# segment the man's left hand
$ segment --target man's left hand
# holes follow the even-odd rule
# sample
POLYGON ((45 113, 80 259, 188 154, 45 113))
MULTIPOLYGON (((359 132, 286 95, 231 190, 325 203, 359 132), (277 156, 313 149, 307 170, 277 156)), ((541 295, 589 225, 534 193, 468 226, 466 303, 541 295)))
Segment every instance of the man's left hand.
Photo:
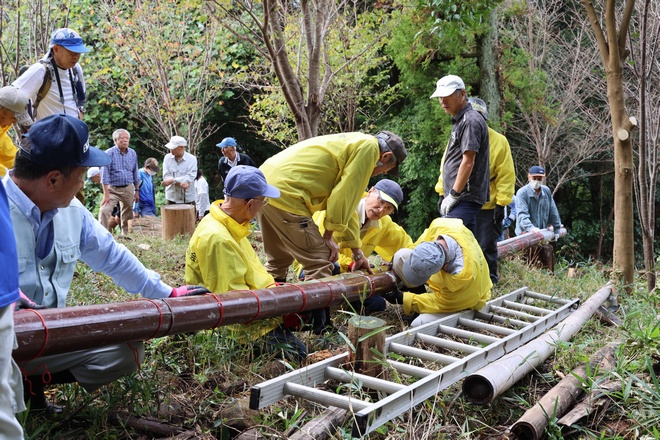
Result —
POLYGON ((186 285, 177 288, 173 288, 171 295, 170 293, 170 298, 177 297, 189 296, 198 295, 202 295, 208 293, 212 293, 203 286, 197 285, 186 285))
POLYGON ((494 224, 497 225, 501 225, 504 219, 504 207, 499 205, 496 205, 494 211, 494 224))
POLYGON ((29 298, 19 289, 19 293, 20 295, 19 300, 15 302, 14 310, 17 311, 23 309, 43 309, 47 306, 40 304, 36 303, 29 298))
POLYGON ((441 204, 440 209, 440 214, 443 216, 447 216, 450 211, 458 202, 458 198, 453 196, 449 194, 444 197, 444 198, 441 204))

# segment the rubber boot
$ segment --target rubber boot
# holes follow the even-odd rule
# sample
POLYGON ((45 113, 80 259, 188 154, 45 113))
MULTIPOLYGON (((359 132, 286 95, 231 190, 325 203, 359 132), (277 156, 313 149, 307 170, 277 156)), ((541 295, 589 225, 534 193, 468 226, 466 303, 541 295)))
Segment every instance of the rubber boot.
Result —
MULTIPOLYGON (((45 396, 44 388, 46 386, 41 375, 29 376, 23 380, 24 392, 24 398, 26 405, 31 413, 35 413, 42 412, 48 415, 58 414, 63 411, 63 407, 48 402, 45 396)), ((57 373, 51 374, 48 385, 52 385, 77 382, 75 378, 69 370, 65 370, 57 373)))

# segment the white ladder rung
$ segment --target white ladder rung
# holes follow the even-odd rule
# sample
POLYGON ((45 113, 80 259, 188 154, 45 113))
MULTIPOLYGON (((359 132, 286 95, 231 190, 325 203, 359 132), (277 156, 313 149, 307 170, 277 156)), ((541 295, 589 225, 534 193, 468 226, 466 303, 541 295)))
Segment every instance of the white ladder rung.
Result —
POLYGON ((412 357, 415 357, 420 359, 435 362, 444 365, 449 365, 460 360, 461 359, 445 355, 401 344, 395 343, 391 343, 389 347, 390 351, 412 357))
POLYGON ((507 308, 524 311, 532 313, 536 313, 536 314, 545 316, 553 312, 553 310, 543 308, 515 302, 509 301, 503 301, 503 303, 507 308))
POLYGON ((500 340, 499 338, 470 331, 444 325, 439 325, 438 328, 439 333, 444 333, 444 334, 458 337, 469 340, 473 340, 477 342, 487 344, 491 344, 500 340))
POLYGON ((491 323, 498 323, 504 325, 515 325, 521 329, 526 327, 530 325, 530 323, 514 319, 515 318, 500 316, 500 315, 481 313, 483 312, 477 312, 474 317, 476 319, 481 319, 484 321, 491 323))
POLYGON ((326 391, 298 384, 293 382, 289 382, 284 385, 284 389, 285 393, 298 397, 314 401, 327 406, 335 406, 350 411, 359 411, 370 406, 372 404, 352 397, 341 395, 326 391))
POLYGON ((517 330, 503 327, 491 324, 480 322, 470 319, 463 318, 459 318, 458 323, 463 326, 470 328, 487 331, 505 336, 508 336, 512 334, 517 333, 517 330))
POLYGON ((391 394, 407 387, 405 385, 357 373, 348 371, 333 367, 326 367, 326 376, 327 378, 349 383, 361 382, 362 386, 366 388, 391 394))
POLYGON ((534 322, 542 318, 536 315, 534 315, 520 311, 513 310, 503 307, 496 306, 492 306, 491 309, 492 312, 507 316, 512 316, 524 320, 528 322, 534 322))
POLYGON ((388 362, 392 368, 394 368, 397 372, 413 377, 420 379, 434 374, 436 372, 422 367, 419 367, 401 362, 392 360, 388 360, 388 362))
POLYGON ((529 291, 526 291, 524 296, 530 298, 537 299, 562 305, 564 305, 572 302, 572 300, 562 298, 529 291))
POLYGON ((446 349, 459 351, 463 353, 473 353, 482 350, 482 348, 475 346, 458 342, 429 335, 421 333, 418 333, 416 336, 419 341, 433 345, 437 347, 446 349))

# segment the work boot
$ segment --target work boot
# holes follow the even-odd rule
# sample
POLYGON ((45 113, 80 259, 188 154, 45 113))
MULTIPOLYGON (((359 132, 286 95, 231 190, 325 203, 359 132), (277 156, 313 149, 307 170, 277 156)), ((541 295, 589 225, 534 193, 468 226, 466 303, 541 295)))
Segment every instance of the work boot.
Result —
MULTIPOLYGON (((26 405, 29 409, 30 413, 42 413, 49 415, 60 414, 63 410, 62 406, 55 405, 47 401, 44 390, 45 384, 41 375, 29 376, 23 380, 24 392, 24 398, 26 405)), ((65 370, 61 372, 51 374, 51 379, 48 385, 52 385, 77 382, 69 370, 65 370)))

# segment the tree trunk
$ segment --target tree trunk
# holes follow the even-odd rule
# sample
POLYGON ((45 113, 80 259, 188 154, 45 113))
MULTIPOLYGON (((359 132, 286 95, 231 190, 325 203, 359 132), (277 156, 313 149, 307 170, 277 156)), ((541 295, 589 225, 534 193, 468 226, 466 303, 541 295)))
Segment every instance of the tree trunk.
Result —
POLYGON ((488 19, 489 23, 484 34, 479 37, 477 41, 478 49, 478 59, 480 74, 480 84, 479 97, 485 101, 488 107, 489 119, 489 124, 500 128, 500 117, 502 110, 501 105, 499 69, 498 28, 498 7, 495 7, 491 12, 488 19))
POLYGON ((162 238, 169 241, 177 235, 190 235, 194 232, 195 226, 195 208, 193 205, 183 204, 174 204, 170 205, 165 205, 161 207, 162 223, 162 238))

